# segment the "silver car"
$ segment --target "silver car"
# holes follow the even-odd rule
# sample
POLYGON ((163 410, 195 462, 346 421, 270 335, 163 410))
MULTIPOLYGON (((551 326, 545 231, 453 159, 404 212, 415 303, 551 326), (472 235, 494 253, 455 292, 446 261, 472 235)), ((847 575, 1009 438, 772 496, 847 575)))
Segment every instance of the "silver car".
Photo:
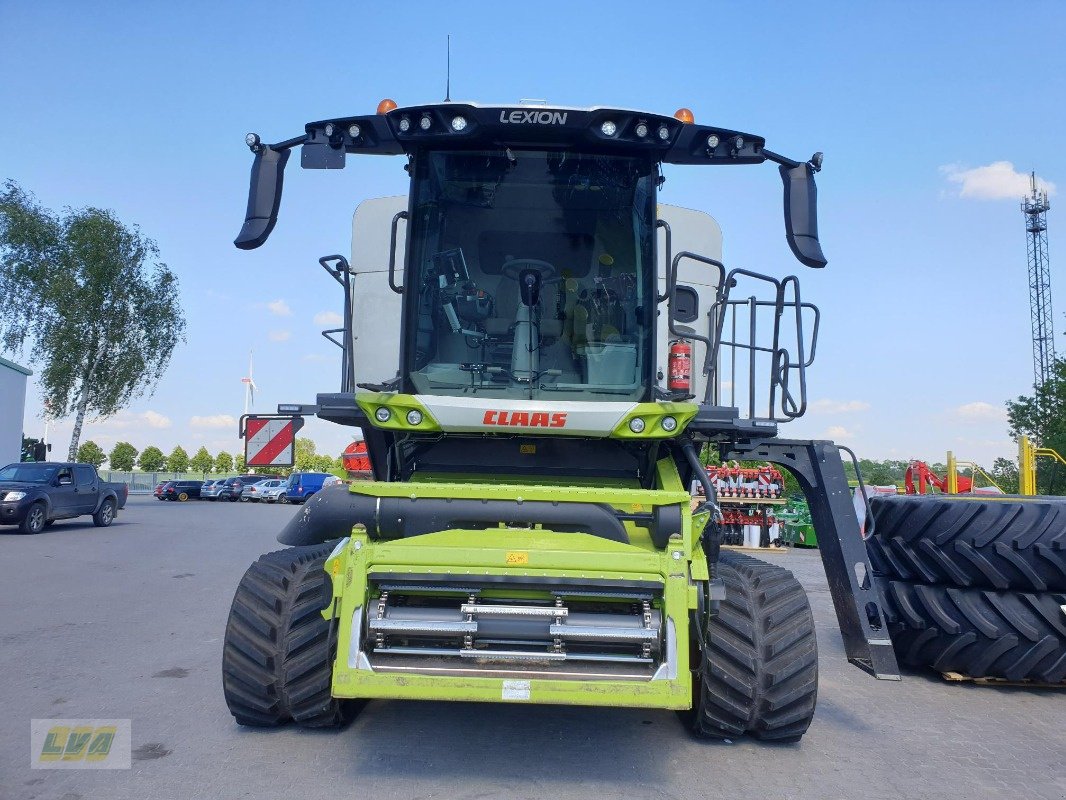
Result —
POLYGON ((275 479, 271 479, 252 484, 244 487, 241 493, 241 501, 259 502, 261 500, 265 502, 272 503, 277 501, 279 496, 284 492, 286 481, 275 479))
POLYGON ((218 495, 226 479, 205 480, 202 485, 200 495, 201 499, 214 501, 218 499, 218 495))

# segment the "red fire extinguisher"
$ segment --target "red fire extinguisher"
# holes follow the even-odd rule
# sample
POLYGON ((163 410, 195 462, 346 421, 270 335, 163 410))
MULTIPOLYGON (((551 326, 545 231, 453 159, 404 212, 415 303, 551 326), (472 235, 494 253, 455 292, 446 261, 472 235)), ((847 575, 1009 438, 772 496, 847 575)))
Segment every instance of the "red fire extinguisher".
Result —
POLYGON ((690 343, 683 339, 677 339, 670 343, 668 358, 668 390, 673 391, 679 391, 691 393, 691 366, 692 348, 690 343))

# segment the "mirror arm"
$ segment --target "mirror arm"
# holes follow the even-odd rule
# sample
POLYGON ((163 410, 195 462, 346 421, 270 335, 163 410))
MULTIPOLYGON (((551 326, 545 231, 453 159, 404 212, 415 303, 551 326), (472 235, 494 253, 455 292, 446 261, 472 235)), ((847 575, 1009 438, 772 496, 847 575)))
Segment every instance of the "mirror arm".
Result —
POLYGON ((766 157, 766 159, 790 169, 800 166, 802 162, 798 162, 764 148, 761 153, 766 157))

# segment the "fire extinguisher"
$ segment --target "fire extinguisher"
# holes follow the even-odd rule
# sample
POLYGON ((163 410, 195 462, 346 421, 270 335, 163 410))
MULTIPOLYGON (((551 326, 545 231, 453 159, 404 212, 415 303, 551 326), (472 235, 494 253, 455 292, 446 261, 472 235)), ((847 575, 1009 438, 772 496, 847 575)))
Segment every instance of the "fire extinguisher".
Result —
POLYGON ((677 339, 670 343, 668 358, 668 390, 691 393, 691 368, 692 348, 690 343, 683 339, 677 339))

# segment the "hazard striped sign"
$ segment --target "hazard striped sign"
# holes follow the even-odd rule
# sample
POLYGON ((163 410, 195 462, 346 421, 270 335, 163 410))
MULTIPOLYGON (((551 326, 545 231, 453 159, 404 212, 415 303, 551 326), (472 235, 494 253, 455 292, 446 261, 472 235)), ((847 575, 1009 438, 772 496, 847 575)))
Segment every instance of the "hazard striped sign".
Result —
POLYGON ((259 417, 251 415, 245 418, 244 430, 245 446, 245 461, 247 466, 292 466, 294 462, 296 433, 302 427, 303 419, 299 417, 259 417))

